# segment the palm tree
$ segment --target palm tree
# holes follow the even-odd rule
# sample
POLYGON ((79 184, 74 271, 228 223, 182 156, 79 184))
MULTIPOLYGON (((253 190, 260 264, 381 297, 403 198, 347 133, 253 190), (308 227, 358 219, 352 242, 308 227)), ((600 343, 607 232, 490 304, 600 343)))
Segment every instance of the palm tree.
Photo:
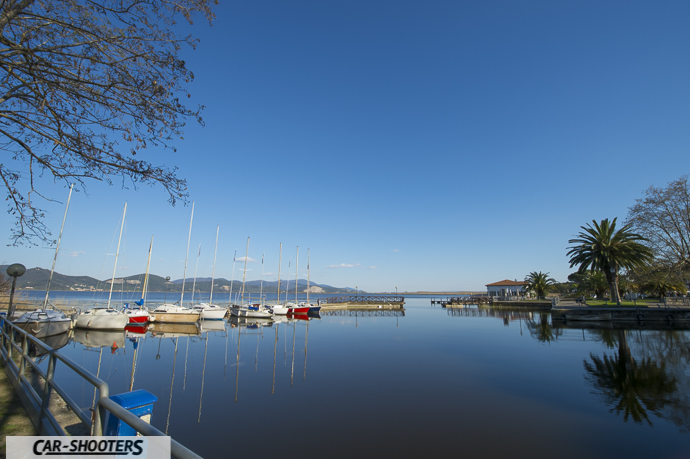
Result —
POLYGON ((640 235, 630 231, 631 224, 627 224, 616 232, 616 217, 611 223, 607 218, 598 223, 593 219, 593 225, 582 226, 583 231, 579 233, 577 238, 568 241, 575 246, 569 247, 570 267, 579 265, 578 272, 583 273, 588 269, 601 271, 605 275, 611 291, 612 300, 620 305, 620 298, 618 286, 619 270, 623 268, 629 270, 643 267, 653 259, 653 253, 651 249, 640 242, 648 242, 648 240, 640 235))
POLYGON ((526 290, 535 292, 538 298, 544 298, 552 286, 558 282, 555 279, 548 277, 549 273, 535 272, 530 272, 525 278, 526 286, 526 290))

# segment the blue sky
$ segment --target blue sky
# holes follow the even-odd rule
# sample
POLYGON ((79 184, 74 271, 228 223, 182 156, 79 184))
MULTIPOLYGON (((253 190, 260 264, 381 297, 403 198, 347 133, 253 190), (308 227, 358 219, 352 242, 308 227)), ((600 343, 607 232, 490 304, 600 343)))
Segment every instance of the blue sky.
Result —
MULTIPOLYGON (((195 72, 190 105, 205 104, 204 127, 189 124, 176 152, 148 150, 146 160, 178 167, 196 204, 187 277, 193 276, 198 245, 202 244, 198 276, 211 276, 216 225, 221 225, 216 276, 231 278, 233 253, 244 256, 246 238, 250 236, 249 256, 256 261, 266 252, 265 279, 277 278, 279 243, 283 243, 282 277, 294 275, 295 246, 300 246, 300 277, 306 277, 306 252, 311 252, 311 278, 313 282, 372 291, 483 290, 485 284, 507 278, 520 280, 531 271, 543 271, 564 282, 571 271, 566 255, 567 241, 592 219, 625 218, 628 208, 651 185, 661 186, 689 172, 690 111, 689 2, 445 1, 257 1, 225 2, 218 6, 213 28, 199 20, 186 30, 202 40, 196 50, 183 51, 188 65, 195 72)), ((66 274, 110 278, 123 204, 129 202, 118 276, 144 272, 150 236, 155 236, 151 273, 182 278, 191 207, 169 206, 161 188, 121 189, 117 180, 114 186, 90 182, 87 192, 73 195, 56 271, 66 274)), ((2 247, 0 262, 50 268, 54 250, 48 247, 2 247)), ((57 236, 65 207, 46 202, 47 222, 57 236)), ((64 202, 68 189, 48 184, 46 190, 64 202)), ((260 278, 261 263, 249 262, 248 279, 260 278)), ((11 218, 5 213, 4 238, 9 243, 11 218)))

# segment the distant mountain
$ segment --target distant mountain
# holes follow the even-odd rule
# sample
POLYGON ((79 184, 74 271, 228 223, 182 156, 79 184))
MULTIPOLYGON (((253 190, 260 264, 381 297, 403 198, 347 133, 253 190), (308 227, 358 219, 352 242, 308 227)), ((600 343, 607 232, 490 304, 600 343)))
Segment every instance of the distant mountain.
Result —
MULTIPOLYGON (((104 291, 110 289, 110 279, 102 281, 88 276, 70 276, 54 272, 50 288, 51 290, 94 291, 104 291)), ((17 289, 46 290, 51 271, 39 267, 28 269, 25 274, 17 279, 17 289)), ((152 292, 181 292, 183 280, 167 281, 161 276, 150 274, 148 290, 152 292)), ((116 278, 114 288, 120 291, 138 291, 142 290, 145 275, 144 273, 123 278, 116 278)), ((241 292, 242 282, 237 280, 233 282, 226 279, 214 279, 214 292, 229 292, 231 284, 234 292, 241 292)), ((354 289, 333 287, 328 285, 311 282, 309 290, 313 293, 345 293, 354 292, 354 289)), ((211 278, 196 278, 195 291, 202 294, 211 292, 211 278)), ((244 284, 246 293, 259 293, 261 289, 261 281, 249 281, 244 284)), ((263 293, 276 293, 278 285, 277 281, 263 281, 263 293)), ((303 279, 298 279, 298 292, 304 292, 307 287, 307 281, 303 279)), ((194 280, 188 278, 185 283, 185 292, 191 292, 194 280)), ((281 293, 285 293, 289 281, 281 281, 281 293)), ((294 281, 289 282, 289 291, 294 292, 295 286, 294 281)), ((0 270, 4 273, 8 265, 1 265, 0 270)))

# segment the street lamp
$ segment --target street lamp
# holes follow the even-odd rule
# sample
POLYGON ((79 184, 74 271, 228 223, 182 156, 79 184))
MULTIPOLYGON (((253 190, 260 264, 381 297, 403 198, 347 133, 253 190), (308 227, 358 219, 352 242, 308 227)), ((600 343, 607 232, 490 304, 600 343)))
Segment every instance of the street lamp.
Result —
POLYGON ((165 290, 164 303, 167 303, 167 292, 168 284, 170 280, 170 276, 166 276, 165 281, 166 281, 164 285, 165 287, 164 292, 165 290))
POLYGON ((27 271, 24 265, 16 263, 9 266, 6 270, 7 275, 13 278, 7 316, 10 320, 14 314, 13 299, 16 283, 17 278, 23 275, 27 271))

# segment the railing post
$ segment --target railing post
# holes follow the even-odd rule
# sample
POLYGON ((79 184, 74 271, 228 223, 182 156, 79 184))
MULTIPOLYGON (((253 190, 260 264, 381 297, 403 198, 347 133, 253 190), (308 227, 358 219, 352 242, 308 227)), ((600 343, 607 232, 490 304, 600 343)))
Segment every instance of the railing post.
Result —
POLYGON ((99 393, 98 398, 96 405, 96 410, 94 420, 92 436, 103 436, 103 426, 105 422, 105 418, 107 413, 106 409, 100 402, 101 399, 109 397, 109 389, 106 383, 105 385, 98 386, 99 393))
MULTIPOLYGON (((56 358, 52 350, 49 355, 48 367, 47 370, 42 401, 41 410, 39 416, 39 425, 42 425, 43 419, 47 410, 49 410, 50 400, 52 391, 51 384, 54 378, 55 364, 56 358)), ((40 436, 40 429, 38 433, 40 436)))
POLYGON ((20 357, 19 370, 18 375, 20 379, 23 375, 24 377, 25 363, 25 359, 28 358, 28 340, 26 336, 22 335, 21 334, 22 344, 21 348, 22 350, 20 357))

